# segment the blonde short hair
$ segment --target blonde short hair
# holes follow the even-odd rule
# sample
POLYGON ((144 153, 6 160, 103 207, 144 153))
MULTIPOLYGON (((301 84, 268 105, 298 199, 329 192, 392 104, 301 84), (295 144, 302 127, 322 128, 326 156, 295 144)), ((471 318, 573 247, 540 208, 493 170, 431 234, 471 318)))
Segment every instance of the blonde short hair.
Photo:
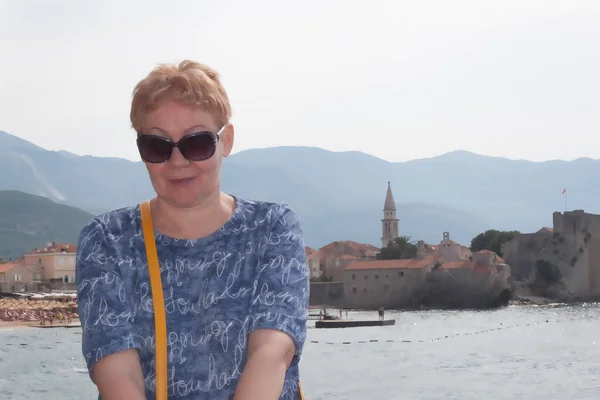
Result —
POLYGON ((219 74, 211 68, 203 64, 194 61, 184 60, 178 66, 170 64, 160 64, 137 84, 133 92, 130 115, 132 126, 137 132, 141 134, 141 126, 144 118, 158 107, 161 102, 168 101, 176 101, 191 107, 200 107, 211 114, 220 127, 229 122, 231 115, 231 108, 227 94, 219 79, 219 74))

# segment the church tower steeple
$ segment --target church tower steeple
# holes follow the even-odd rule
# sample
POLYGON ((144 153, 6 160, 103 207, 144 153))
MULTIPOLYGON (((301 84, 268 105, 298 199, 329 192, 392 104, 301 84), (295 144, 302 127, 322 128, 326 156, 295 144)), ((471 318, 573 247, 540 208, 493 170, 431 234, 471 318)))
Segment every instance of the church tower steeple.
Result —
POLYGON ((399 221, 396 215, 396 205, 393 196, 389 180, 387 190, 383 211, 382 228, 382 247, 386 247, 389 243, 395 240, 399 235, 399 221))

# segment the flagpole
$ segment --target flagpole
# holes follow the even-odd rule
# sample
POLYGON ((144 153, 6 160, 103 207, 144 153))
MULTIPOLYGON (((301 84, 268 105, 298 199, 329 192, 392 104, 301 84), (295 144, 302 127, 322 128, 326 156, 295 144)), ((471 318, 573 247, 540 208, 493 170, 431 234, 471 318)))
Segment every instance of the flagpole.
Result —
POLYGON ((565 192, 565 212, 567 212, 567 200, 568 192, 565 192))

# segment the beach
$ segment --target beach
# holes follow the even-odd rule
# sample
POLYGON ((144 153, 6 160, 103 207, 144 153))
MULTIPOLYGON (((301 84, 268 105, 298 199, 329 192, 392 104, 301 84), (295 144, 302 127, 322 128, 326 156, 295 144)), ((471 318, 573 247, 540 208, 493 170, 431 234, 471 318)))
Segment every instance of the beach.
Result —
POLYGON ((66 326, 79 326, 79 321, 77 311, 77 305, 75 301, 74 295, 62 293, 50 293, 46 294, 38 294, 24 295, 16 297, 0 298, 0 329, 20 327, 43 327, 66 326))

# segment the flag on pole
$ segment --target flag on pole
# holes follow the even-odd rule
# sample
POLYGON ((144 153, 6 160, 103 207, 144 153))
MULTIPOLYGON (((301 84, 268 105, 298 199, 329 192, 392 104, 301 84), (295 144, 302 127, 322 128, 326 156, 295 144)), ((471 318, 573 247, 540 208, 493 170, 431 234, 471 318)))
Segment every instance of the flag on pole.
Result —
POLYGON ((565 194, 567 190, 565 189, 567 188, 563 189, 562 193, 560 194, 565 194))

